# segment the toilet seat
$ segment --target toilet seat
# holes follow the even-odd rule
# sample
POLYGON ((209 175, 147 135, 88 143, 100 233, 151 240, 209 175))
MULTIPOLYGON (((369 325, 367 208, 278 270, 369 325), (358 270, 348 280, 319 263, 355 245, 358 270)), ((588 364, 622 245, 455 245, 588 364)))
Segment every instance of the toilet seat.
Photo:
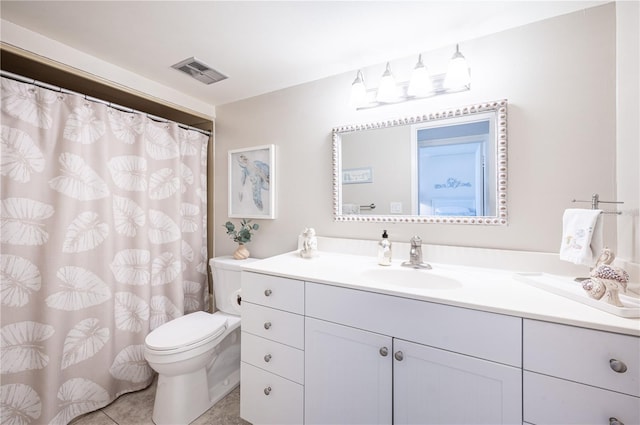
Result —
POLYGON ((191 313, 170 321, 160 326, 147 335, 145 341, 146 349, 155 351, 158 354, 174 354, 193 349, 208 343, 217 338, 225 332, 228 326, 228 319, 222 315, 218 314, 212 314, 201 311, 191 313))

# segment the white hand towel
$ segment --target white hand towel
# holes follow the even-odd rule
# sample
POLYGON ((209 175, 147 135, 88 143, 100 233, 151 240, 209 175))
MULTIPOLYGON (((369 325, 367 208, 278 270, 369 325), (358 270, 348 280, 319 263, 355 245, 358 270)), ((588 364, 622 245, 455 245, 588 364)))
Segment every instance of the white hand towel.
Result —
POLYGON ((562 241, 560 251, 560 260, 569 261, 574 263, 592 266, 595 259, 602 249, 603 245, 602 222, 601 216, 602 210, 584 209, 568 209, 564 211, 563 220, 563 230, 562 241))

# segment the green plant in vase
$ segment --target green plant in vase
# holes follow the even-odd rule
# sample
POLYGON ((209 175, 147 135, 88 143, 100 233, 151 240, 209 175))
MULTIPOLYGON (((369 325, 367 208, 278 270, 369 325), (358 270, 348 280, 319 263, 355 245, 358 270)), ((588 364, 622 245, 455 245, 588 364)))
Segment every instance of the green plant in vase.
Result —
POLYGON ((259 229, 259 225, 256 223, 251 224, 251 220, 242 219, 239 226, 237 228, 231 221, 227 221, 224 225, 226 232, 238 245, 238 247, 232 256, 237 260, 249 258, 250 253, 245 246, 246 243, 250 242, 254 232, 259 229))

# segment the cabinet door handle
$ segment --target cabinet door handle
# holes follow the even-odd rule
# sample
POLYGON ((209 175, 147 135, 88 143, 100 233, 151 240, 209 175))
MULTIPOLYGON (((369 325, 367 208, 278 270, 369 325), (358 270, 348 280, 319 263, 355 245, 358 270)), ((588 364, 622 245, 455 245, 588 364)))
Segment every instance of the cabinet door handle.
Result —
POLYGON ((264 323, 264 327, 266 330, 270 329, 271 325, 272 325, 271 322, 266 322, 264 323))
POLYGON ((401 351, 397 351, 394 355, 395 359, 399 361, 402 361, 404 358, 403 352, 401 351))
POLYGON ((268 297, 272 294, 272 290, 271 289, 267 289, 264 291, 264 295, 267 297, 268 297))
POLYGON ((268 396, 272 390, 270 386, 268 388, 267 386, 264 390, 264 394, 268 396))
POLYGON ((384 347, 380 348, 379 352, 381 356, 386 357, 388 354, 388 349, 387 347, 384 347))
POLYGON ((610 425, 624 425, 624 423, 620 421, 616 418, 614 417, 612 417, 608 420, 610 421, 610 425))
POLYGON ((610 366, 612 370, 618 373, 623 373, 627 371, 627 367, 625 363, 616 359, 610 359, 610 366))
POLYGON ((272 356, 271 354, 268 354, 264 356, 264 361, 268 363, 271 360, 272 356))

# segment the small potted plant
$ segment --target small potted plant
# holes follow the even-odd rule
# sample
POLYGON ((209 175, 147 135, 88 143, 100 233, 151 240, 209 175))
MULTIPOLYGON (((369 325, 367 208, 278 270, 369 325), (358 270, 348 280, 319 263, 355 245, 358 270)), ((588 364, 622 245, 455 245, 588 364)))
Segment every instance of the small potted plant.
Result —
POLYGON ((250 242, 253 235, 253 232, 259 230, 259 225, 255 223, 251 225, 251 220, 242 219, 238 228, 230 221, 227 221, 224 225, 226 232, 238 245, 238 247, 233 255, 234 258, 239 260, 248 258, 250 254, 249 250, 245 246, 246 243, 250 242))

